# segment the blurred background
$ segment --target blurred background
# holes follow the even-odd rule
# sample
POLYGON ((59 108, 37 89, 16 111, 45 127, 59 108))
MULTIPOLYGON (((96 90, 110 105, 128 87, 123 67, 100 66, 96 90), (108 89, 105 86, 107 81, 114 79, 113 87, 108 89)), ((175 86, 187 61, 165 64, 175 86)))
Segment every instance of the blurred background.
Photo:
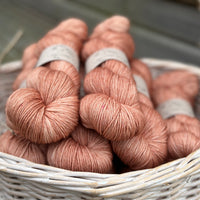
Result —
POLYGON ((131 22, 131 33, 135 41, 136 47, 135 57, 151 57, 175 60, 193 64, 200 65, 200 0, 125 0, 33 0, 0 0, 0 63, 21 59, 22 54, 25 47, 41 38, 48 30, 52 28, 62 20, 71 17, 77 17, 85 21, 88 25, 91 32, 95 25, 104 19, 115 14, 120 14, 128 17, 131 22))

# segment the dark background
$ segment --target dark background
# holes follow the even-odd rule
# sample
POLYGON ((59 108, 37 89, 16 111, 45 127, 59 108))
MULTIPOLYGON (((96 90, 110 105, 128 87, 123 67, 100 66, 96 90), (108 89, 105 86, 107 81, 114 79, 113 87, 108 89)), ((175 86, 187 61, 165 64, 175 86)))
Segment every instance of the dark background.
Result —
POLYGON ((2 61, 5 62, 20 59, 24 48, 31 43, 35 42, 43 36, 48 30, 52 28, 62 20, 71 17, 77 17, 82 19, 88 24, 90 32, 96 24, 106 18, 114 14, 119 14, 127 16, 131 21, 131 34, 133 35, 136 45, 135 57, 150 57, 168 59, 180 61, 187 63, 195 64, 200 66, 200 12, 196 7, 175 1, 159 0, 0 0, 0 54, 18 30, 22 29, 24 33, 23 35, 16 45, 2 61))

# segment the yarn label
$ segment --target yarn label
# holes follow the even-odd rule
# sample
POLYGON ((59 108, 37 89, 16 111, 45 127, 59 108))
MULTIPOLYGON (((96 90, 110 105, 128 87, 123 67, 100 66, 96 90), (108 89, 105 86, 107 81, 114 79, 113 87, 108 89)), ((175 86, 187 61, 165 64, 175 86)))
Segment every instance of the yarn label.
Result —
POLYGON ((141 76, 137 75, 133 75, 134 79, 136 83, 136 85, 138 92, 142 93, 143 94, 149 98, 150 98, 149 91, 148 93, 148 88, 145 81, 141 76))
POLYGON ((65 61, 69 62, 70 63, 79 71, 79 59, 77 53, 70 47, 66 45, 58 44, 56 45, 54 45, 50 46, 43 50, 36 65, 36 67, 42 66, 43 65, 49 62, 58 60, 65 61))
POLYGON ((26 80, 23 80, 23 83, 22 81, 19 87, 20 88, 26 88, 26 80))
POLYGON ((96 52, 89 56, 89 57, 86 61, 86 66, 85 64, 86 69, 86 73, 88 73, 97 67, 102 63, 108 60, 115 60, 119 61, 123 63, 129 67, 130 67, 128 59, 124 52, 121 51, 121 50, 113 48, 105 48, 96 52))
POLYGON ((164 119, 170 118, 170 117, 181 114, 186 115, 191 117, 195 117, 192 107, 190 103, 183 99, 178 99, 178 98, 176 99, 171 99, 163 103, 158 106, 157 110, 161 115, 164 119))

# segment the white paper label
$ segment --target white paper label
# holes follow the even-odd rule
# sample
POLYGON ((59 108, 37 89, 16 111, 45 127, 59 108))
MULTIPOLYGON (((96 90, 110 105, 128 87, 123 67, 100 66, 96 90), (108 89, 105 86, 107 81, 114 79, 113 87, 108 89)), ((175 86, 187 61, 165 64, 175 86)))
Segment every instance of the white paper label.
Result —
POLYGON ((47 63, 52 61, 59 60, 66 61, 70 63, 79 71, 79 58, 76 52, 70 47, 65 45, 59 44, 55 45, 50 46, 43 50, 37 63, 36 66, 37 67, 41 66, 47 63))
POLYGON ((24 81, 20 84, 19 88, 26 88, 26 80, 22 80, 24 81))
POLYGON ((170 118, 170 117, 181 114, 186 115, 191 117, 195 117, 192 107, 190 103, 183 99, 178 99, 178 98, 176 99, 171 99, 163 103, 158 106, 157 110, 161 115, 164 119, 170 118))
POLYGON ((134 79, 136 83, 136 85, 138 92, 142 93, 143 94, 149 98, 150 98, 149 91, 148 93, 148 88, 145 81, 144 80, 141 76, 137 75, 133 75, 134 79))
POLYGON ((88 73, 97 67, 102 63, 108 60, 115 60, 119 61, 123 63, 129 67, 130 67, 129 62, 125 53, 118 49, 112 48, 105 48, 96 52, 89 56, 89 57, 86 61, 85 68, 86 66, 86 73, 88 73))

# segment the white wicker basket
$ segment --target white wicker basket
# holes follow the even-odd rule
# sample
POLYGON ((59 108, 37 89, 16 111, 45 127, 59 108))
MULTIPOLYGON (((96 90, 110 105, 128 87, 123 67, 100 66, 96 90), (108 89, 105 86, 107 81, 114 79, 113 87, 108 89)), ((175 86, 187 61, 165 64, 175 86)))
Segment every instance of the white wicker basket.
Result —
MULTIPOLYGON (((11 199, 29 199, 33 200, 40 199, 42 200, 55 199, 122 199, 126 200, 133 199, 191 199, 200 200, 200 149, 187 157, 168 163, 152 169, 140 170, 117 175, 115 174, 102 174, 82 172, 74 172, 44 165, 35 164, 26 160, 9 155, 4 153, 0 153, 0 199, 10 200, 11 199)), ((9 63, 0 67, 0 134, 6 130, 4 108, 6 100, 12 91, 12 83, 21 67, 21 61, 9 63)), ((186 69, 195 73, 200 77, 200 69, 195 67, 172 61, 168 61, 152 59, 141 59, 150 67, 154 73, 160 73, 166 70, 181 69, 186 69)), ((200 114, 199 104, 198 97, 196 103, 196 110, 197 114, 200 114)))

